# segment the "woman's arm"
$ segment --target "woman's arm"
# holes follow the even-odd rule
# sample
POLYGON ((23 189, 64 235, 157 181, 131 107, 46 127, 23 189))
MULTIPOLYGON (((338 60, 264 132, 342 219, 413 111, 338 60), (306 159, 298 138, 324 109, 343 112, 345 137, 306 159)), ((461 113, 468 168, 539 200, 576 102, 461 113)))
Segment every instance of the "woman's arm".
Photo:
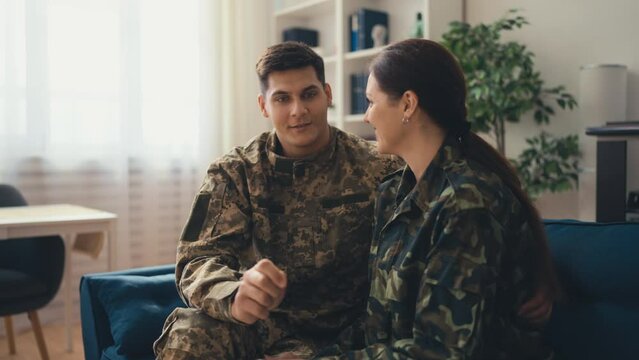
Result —
MULTIPOLYGON (((485 311, 491 311, 496 289, 496 276, 495 263, 501 256, 503 245, 503 233, 501 225, 495 220, 491 213, 483 209, 461 210, 446 219, 444 226, 436 227, 442 230, 432 237, 434 244, 428 255, 417 261, 424 261, 425 269, 419 279, 419 290, 415 305, 412 337, 396 340, 391 343, 375 343, 357 351, 339 353, 335 347, 319 354, 322 359, 457 359, 472 358, 476 351, 480 351, 483 338, 482 328, 485 311)), ((372 309, 383 308, 374 303, 392 302, 386 294, 374 294, 374 286, 369 301, 369 316, 376 317, 372 309)), ((414 304, 395 303, 386 308, 400 308, 414 304)), ((394 319, 402 314, 390 314, 394 319)))

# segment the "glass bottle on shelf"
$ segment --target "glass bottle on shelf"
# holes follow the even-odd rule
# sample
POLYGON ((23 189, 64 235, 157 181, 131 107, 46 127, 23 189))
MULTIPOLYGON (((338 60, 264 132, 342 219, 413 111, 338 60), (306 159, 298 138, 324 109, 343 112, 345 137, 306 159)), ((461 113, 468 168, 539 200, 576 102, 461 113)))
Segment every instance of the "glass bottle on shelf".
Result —
POLYGON ((410 37, 415 38, 423 38, 424 34, 424 25, 423 21, 422 14, 421 12, 417 12, 416 16, 416 20, 410 35, 410 37))

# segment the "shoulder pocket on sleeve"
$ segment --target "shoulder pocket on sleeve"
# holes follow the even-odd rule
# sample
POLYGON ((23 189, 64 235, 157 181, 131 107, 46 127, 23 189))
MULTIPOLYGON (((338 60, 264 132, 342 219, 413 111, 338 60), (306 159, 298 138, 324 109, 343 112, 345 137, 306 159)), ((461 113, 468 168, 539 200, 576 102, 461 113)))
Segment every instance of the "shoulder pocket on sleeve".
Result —
POLYGON ((191 213, 180 238, 183 241, 194 241, 198 239, 208 212, 211 194, 206 193, 198 194, 193 206, 191 213))
POLYGON ((185 241, 194 241, 198 240, 203 229, 207 222, 207 220, 216 222, 221 212, 223 198, 226 186, 225 184, 217 184, 211 193, 199 193, 195 200, 188 220, 180 237, 180 240, 185 241))

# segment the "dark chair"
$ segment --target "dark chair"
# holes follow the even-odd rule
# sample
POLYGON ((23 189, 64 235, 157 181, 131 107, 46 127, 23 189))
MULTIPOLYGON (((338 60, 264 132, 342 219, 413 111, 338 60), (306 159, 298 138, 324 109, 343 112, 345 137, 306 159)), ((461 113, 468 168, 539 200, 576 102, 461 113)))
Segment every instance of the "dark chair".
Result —
MULTIPOLYGON (((15 341, 13 333, 11 315, 27 312, 33 329, 42 359, 48 359, 48 354, 38 316, 36 311, 50 302, 58 291, 63 273, 65 255, 63 239, 59 236, 48 236, 44 237, 0 240, 0 317, 4 317, 10 353, 15 354, 15 341)), ((17 189, 9 185, 0 185, 0 207, 21 206, 27 205, 26 201, 17 189)))

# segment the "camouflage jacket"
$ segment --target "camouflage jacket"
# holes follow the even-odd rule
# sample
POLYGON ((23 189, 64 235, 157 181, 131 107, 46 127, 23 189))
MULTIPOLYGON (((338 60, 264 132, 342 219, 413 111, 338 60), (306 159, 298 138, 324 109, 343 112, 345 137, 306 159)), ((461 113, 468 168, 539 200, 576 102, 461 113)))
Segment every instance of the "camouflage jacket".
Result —
POLYGON ((365 349, 351 350, 337 346, 323 350, 320 354, 329 358, 362 359, 537 359, 549 356, 540 341, 539 332, 526 326, 516 315, 518 307, 534 293, 531 258, 532 233, 520 203, 495 174, 476 163, 464 158, 456 142, 448 138, 418 183, 408 167, 389 176, 380 187, 380 194, 375 207, 374 235, 369 264, 371 283, 365 326, 365 349))
POLYGON ((367 263, 372 231, 373 207, 377 187, 382 178, 400 166, 396 160, 380 156, 373 145, 359 138, 331 127, 331 141, 327 148, 316 156, 308 159, 290 159, 278 155, 279 144, 274 132, 261 134, 243 147, 238 147, 212 164, 197 196, 178 245, 176 278, 179 292, 186 303, 220 320, 231 321, 230 304, 243 272, 262 258, 269 258, 288 275, 288 285, 284 302, 270 314, 281 319, 295 330, 318 336, 332 336, 364 312, 367 292, 367 263))

